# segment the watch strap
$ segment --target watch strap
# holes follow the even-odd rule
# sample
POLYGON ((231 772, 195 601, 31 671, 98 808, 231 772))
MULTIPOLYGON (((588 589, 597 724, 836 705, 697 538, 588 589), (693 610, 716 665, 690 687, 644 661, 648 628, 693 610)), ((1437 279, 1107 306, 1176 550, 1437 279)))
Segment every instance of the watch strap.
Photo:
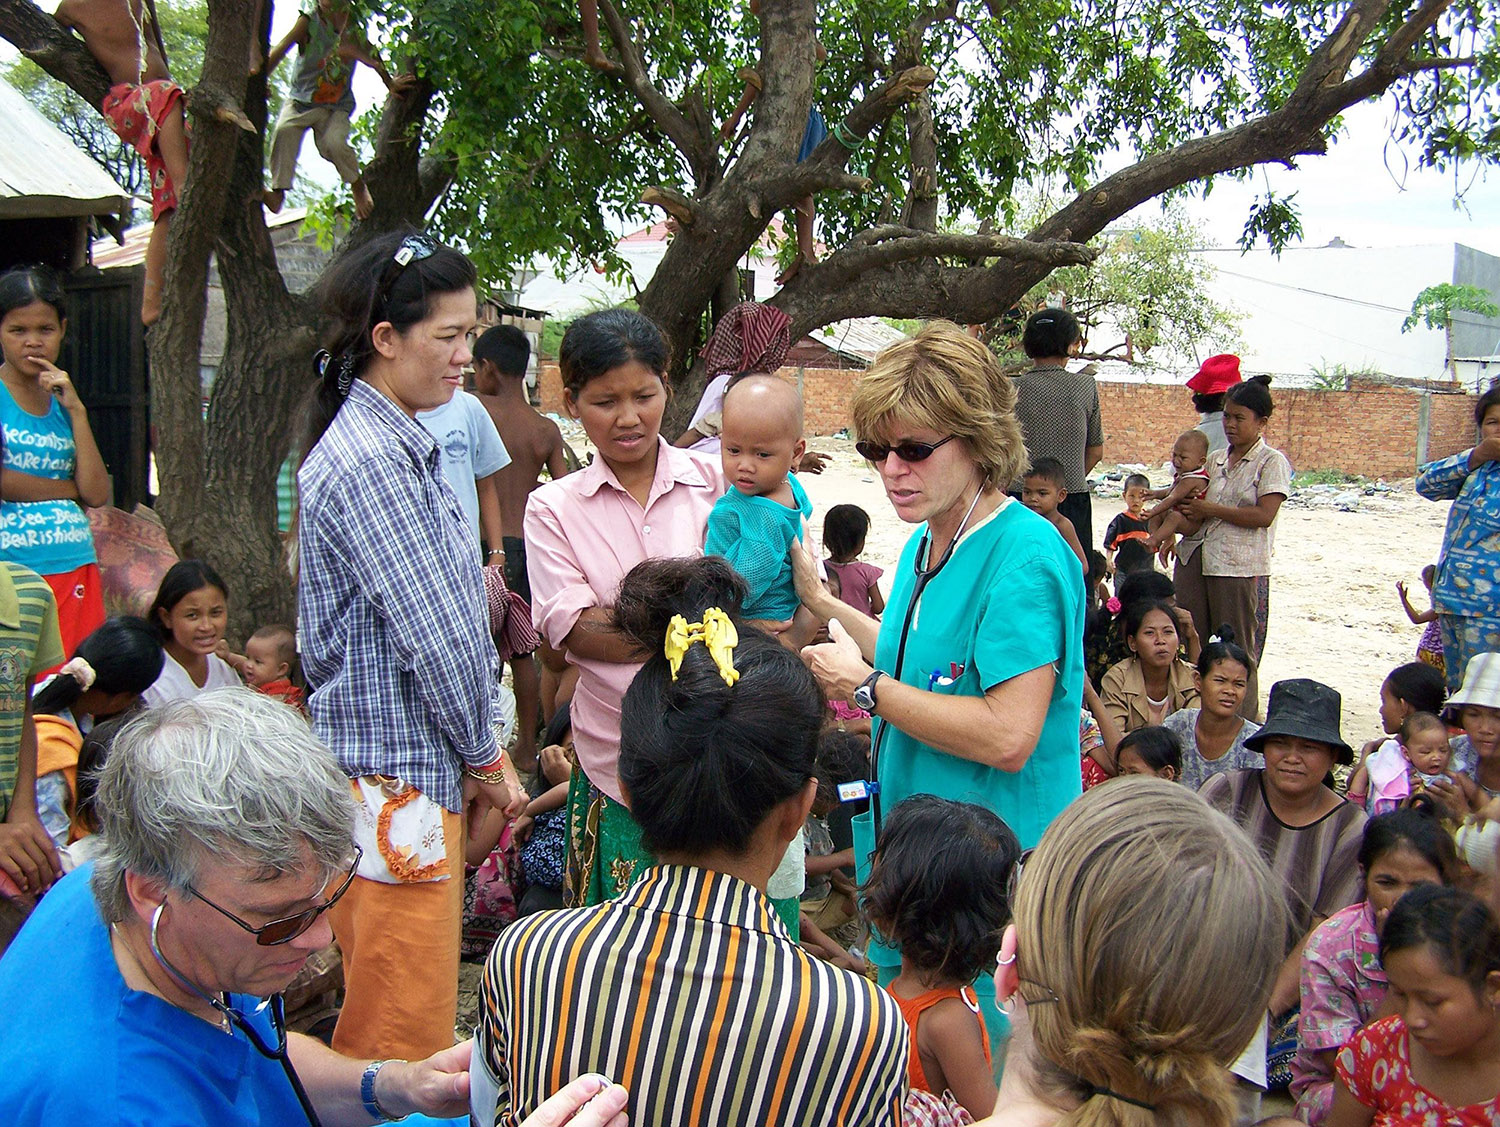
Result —
POLYGON ((407 1116, 391 1116, 380 1105, 375 1095, 375 1082, 379 1072, 390 1060, 375 1060, 365 1067, 361 1077, 360 1088, 361 1100, 365 1111, 379 1121, 397 1121, 407 1116))

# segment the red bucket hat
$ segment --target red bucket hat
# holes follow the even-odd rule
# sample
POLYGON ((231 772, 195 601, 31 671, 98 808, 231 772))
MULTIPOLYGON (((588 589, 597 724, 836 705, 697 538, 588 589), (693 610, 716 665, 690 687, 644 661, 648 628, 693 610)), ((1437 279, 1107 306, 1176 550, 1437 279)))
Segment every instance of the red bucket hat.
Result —
POLYGON ((1209 357, 1205 360, 1196 374, 1186 382, 1187 388, 1200 394, 1209 395, 1222 393, 1241 381, 1240 361, 1238 356, 1231 354, 1220 354, 1209 357))

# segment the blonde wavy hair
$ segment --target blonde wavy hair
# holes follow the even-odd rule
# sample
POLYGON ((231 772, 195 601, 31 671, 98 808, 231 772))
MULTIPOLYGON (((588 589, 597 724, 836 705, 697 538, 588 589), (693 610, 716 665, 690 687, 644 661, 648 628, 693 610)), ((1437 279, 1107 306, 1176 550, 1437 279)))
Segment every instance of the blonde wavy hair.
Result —
POLYGON ((1014 906, 1018 940, 1017 968, 1031 1021, 1034 1063, 1043 1097, 1070 1094, 1083 1102, 1059 1120, 1060 1127, 1229 1127, 1237 1111, 1228 1067, 1250 1042, 1267 1008, 1271 984, 1284 950, 1285 915, 1277 883, 1259 853, 1237 826, 1180 785, 1150 778, 1129 778, 1091 790, 1054 820, 1024 870, 1014 906))
POLYGON ((1029 461, 1015 412, 1016 394, 1013 381, 1003 374, 995 357, 987 347, 952 322, 930 321, 917 334, 884 350, 854 388, 850 406, 856 437, 883 443, 902 436, 895 433, 898 428, 928 429, 960 438, 983 473, 985 485, 1003 490, 1019 477, 1029 461))

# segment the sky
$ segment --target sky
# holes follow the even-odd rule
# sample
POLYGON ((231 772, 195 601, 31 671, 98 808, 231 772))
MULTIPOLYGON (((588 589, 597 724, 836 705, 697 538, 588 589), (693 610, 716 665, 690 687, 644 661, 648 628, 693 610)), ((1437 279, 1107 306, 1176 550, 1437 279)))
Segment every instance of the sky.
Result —
MULTIPOLYGON (((1230 247, 1237 242, 1253 199, 1264 194, 1267 182, 1280 198, 1295 192, 1304 230, 1303 245, 1324 246, 1336 237, 1351 245, 1386 247, 1455 241, 1500 256, 1500 168, 1469 165, 1460 169, 1457 186, 1453 174, 1417 168, 1417 154, 1389 141, 1391 108, 1388 102, 1359 104, 1346 114, 1345 133, 1331 146, 1328 155, 1300 158, 1296 170, 1270 165, 1247 182, 1217 181, 1208 199, 1185 201, 1187 212, 1200 222, 1213 243, 1230 247), (1454 203, 1459 188, 1466 189, 1458 207, 1454 203)), ((1157 204, 1146 204, 1139 211, 1144 216, 1157 204)))

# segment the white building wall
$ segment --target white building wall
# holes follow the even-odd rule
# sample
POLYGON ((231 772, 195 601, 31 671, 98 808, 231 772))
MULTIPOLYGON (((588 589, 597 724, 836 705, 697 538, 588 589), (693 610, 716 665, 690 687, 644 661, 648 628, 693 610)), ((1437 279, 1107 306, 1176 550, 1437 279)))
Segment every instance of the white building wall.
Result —
POLYGON ((1278 259, 1268 250, 1211 249, 1194 252, 1215 268, 1214 299, 1244 313, 1242 362, 1246 371, 1300 376, 1340 364, 1351 372, 1368 371, 1414 379, 1444 379, 1445 345, 1443 332, 1418 327, 1404 334, 1399 329, 1418 293, 1427 286, 1454 281, 1454 244, 1394 248, 1290 247, 1278 259))

